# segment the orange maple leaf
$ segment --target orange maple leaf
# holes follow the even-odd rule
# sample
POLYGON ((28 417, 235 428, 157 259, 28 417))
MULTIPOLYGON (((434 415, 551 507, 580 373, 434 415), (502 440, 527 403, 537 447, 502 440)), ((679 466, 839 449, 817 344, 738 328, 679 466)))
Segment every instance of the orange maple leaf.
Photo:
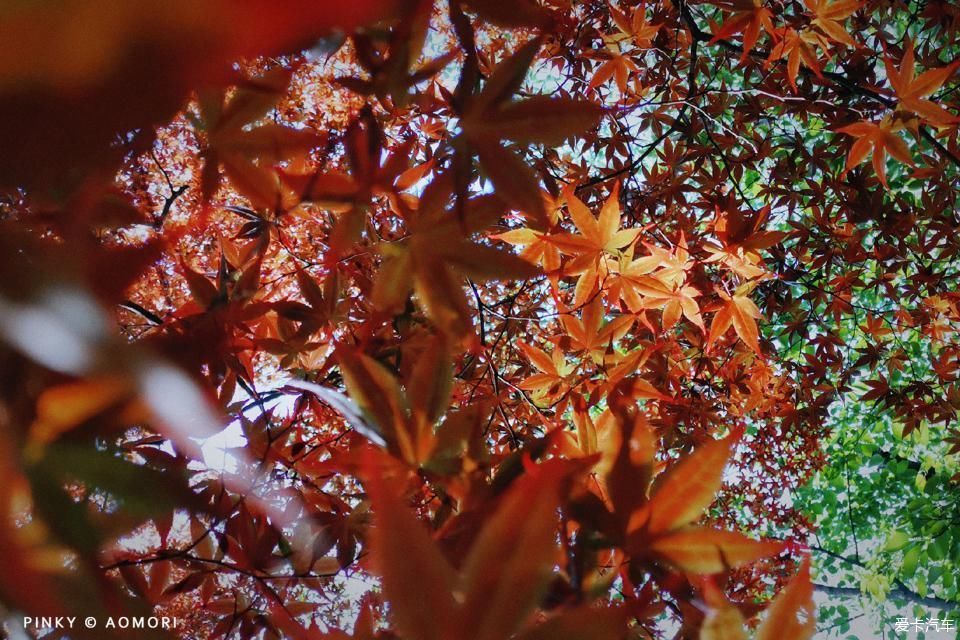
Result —
POLYGON ((643 3, 635 9, 631 19, 628 19, 626 15, 611 4, 609 4, 610 14, 620 33, 611 37, 615 40, 632 39, 638 48, 647 48, 658 32, 661 25, 648 23, 646 19, 646 7, 643 3))
POLYGON ((402 387, 396 376, 380 362, 362 353, 342 347, 337 350, 337 359, 350 397, 364 414, 370 418, 374 433, 363 433, 373 442, 384 445, 393 455, 415 466, 422 465, 430 459, 438 444, 434 427, 446 411, 450 400, 452 387, 449 377, 450 363, 446 345, 438 339, 428 343, 402 387))
POLYGON ((751 283, 740 287, 732 296, 721 291, 720 295, 723 301, 721 308, 717 311, 712 321, 706 348, 709 351, 718 338, 724 335, 732 325, 738 336, 756 353, 760 355, 759 335, 756 320, 761 317, 761 313, 754 302, 747 295, 756 283, 751 283))
POLYGON ((587 87, 593 90, 607 82, 613 76, 622 95, 627 93, 629 75, 639 70, 637 64, 627 55, 620 50, 619 46, 623 41, 632 40, 634 45, 641 49, 649 48, 653 39, 660 29, 660 25, 649 24, 646 20, 646 9, 643 4, 636 8, 631 19, 611 4, 609 8, 611 17, 618 29, 618 33, 604 36, 606 44, 608 59, 596 69, 587 87))
POLYGON ((668 533, 655 539, 650 545, 651 549, 685 571, 697 574, 705 574, 716 573, 745 565, 761 558, 778 554, 783 550, 783 544, 775 541, 760 541, 752 539, 739 532, 718 530, 703 528, 691 528, 668 533))
POLYGON ((813 598, 813 585, 811 581, 809 557, 804 557, 798 572, 767 608, 765 618, 757 629, 756 640, 807 640, 813 636, 816 626, 813 598))
POLYGON ((839 0, 835 1, 825 0, 803 0, 813 18, 810 23, 817 27, 825 34, 834 41, 848 45, 856 48, 856 43, 843 27, 841 22, 858 10, 863 4, 861 0, 839 0))
POLYGON ((607 351, 611 349, 611 345, 625 335, 632 325, 635 319, 632 315, 622 315, 613 319, 603 327, 604 308, 600 297, 596 297, 587 305, 583 308, 580 319, 571 314, 562 314, 559 319, 574 350, 587 353, 595 363, 602 363, 606 361, 612 364, 616 362, 618 356, 614 352, 609 359, 607 351))
POLYGON ((464 276, 476 281, 530 277, 538 272, 535 266, 515 254, 471 241, 470 236, 488 227, 503 211, 503 203, 494 196, 480 196, 463 201, 460 213, 448 210, 452 197, 452 183, 445 174, 435 179, 424 191, 418 209, 411 213, 409 224, 410 234, 400 242, 383 242, 377 247, 384 259, 372 292, 372 300, 380 309, 396 309, 404 304, 411 291, 415 292, 426 312, 441 329, 450 336, 465 338, 471 329, 470 313, 461 283, 464 276))
POLYGON ((704 327, 696 299, 701 293, 694 287, 686 284, 688 268, 694 264, 690 260, 685 241, 681 242, 674 252, 650 245, 645 245, 651 254, 631 260, 632 253, 629 249, 621 258, 620 263, 610 275, 610 297, 622 299, 630 310, 636 313, 648 309, 662 309, 662 327, 665 331, 675 325, 682 315, 704 331, 704 327))
POLYGON ((772 207, 768 205, 758 210, 742 211, 738 208, 728 206, 724 208, 717 206, 715 210, 714 231, 722 246, 716 247, 711 244, 705 246, 706 251, 711 254, 704 262, 720 262, 743 279, 748 280, 769 277, 770 273, 765 268, 760 252, 777 244, 789 235, 785 232, 764 230, 772 207))
POLYGON ((539 231, 524 227, 489 236, 514 246, 523 247, 519 255, 530 263, 540 265, 546 274, 554 273, 559 270, 561 262, 559 250, 549 239, 549 234, 539 231))
POLYGON ((737 429, 726 438, 709 442, 674 464, 656 482, 654 491, 648 502, 631 516, 627 526, 630 546, 642 553, 653 553, 685 571, 698 574, 716 573, 747 564, 760 558, 775 555, 783 550, 784 544, 774 541, 756 541, 738 532, 718 530, 691 525, 713 501, 716 493, 722 485, 723 470, 735 444, 743 433, 737 429))
MULTIPOLYGON (((809 556, 804 556, 798 572, 767 608, 765 616, 757 629, 754 640, 807 640, 813 636, 816 628, 813 599, 813 587, 810 579, 809 556)), ((704 599, 709 607, 700 631, 700 640, 746 640, 748 636, 746 620, 738 608, 728 600, 712 578, 706 576, 701 583, 704 599)))
POLYGON ((639 67, 631 58, 624 54, 618 52, 610 54, 609 58, 597 68, 588 85, 588 90, 594 90, 605 83, 612 77, 613 77, 621 94, 625 94, 628 90, 628 82, 630 74, 638 71, 639 67))
POLYGON ((654 277, 636 279, 628 289, 640 294, 643 298, 638 305, 639 309, 662 309, 662 329, 667 330, 674 326, 682 315, 704 331, 704 326, 696 299, 701 293, 692 286, 683 285, 671 287, 654 277))
POLYGON ((288 86, 293 73, 290 69, 275 68, 240 85, 229 100, 225 100, 226 91, 201 95, 200 106, 203 126, 207 134, 207 148, 202 152, 205 160, 201 181, 203 196, 209 201, 221 182, 221 168, 233 186, 257 208, 271 208, 285 204, 285 191, 276 172, 270 164, 295 157, 305 153, 322 142, 325 137, 307 129, 297 129, 272 122, 267 122, 251 128, 251 124, 261 120, 277 103, 288 86))
POLYGON ((799 72, 801 62, 815 73, 818 77, 822 77, 820 64, 815 47, 819 46, 824 50, 828 49, 828 44, 820 34, 808 29, 798 31, 792 28, 784 28, 774 34, 780 38, 772 48, 766 63, 768 67, 773 62, 785 58, 787 59, 787 77, 793 91, 797 93, 796 78, 799 72))
MULTIPOLYGON (((440 547, 394 492, 390 482, 384 477, 385 465, 371 461, 366 465, 365 484, 375 511, 375 523, 370 536, 373 568, 383 579, 383 593, 389 601, 396 628, 406 637, 421 640, 497 640, 510 637, 526 640, 545 637, 573 637, 566 627, 582 628, 582 609, 573 609, 539 626, 530 626, 530 619, 551 580, 558 552, 556 540, 556 514, 563 482, 577 467, 558 460, 543 464, 510 485, 493 514, 482 528, 459 569, 453 567, 442 554, 440 547), (410 582, 414 574, 421 579, 410 582)), ((616 610, 598 617, 591 611, 591 639, 612 640, 623 637, 623 616, 616 610)))
POLYGON ((729 0, 720 5, 725 9, 733 11, 734 15, 725 21, 715 33, 709 44, 714 44, 718 41, 726 39, 738 33, 742 33, 742 45, 743 51, 740 61, 744 61, 750 54, 760 34, 761 27, 770 33, 775 32, 772 21, 773 13, 763 5, 762 0, 729 0))
POLYGON ((925 99, 942 86, 960 65, 960 59, 946 66, 928 70, 915 77, 915 60, 913 43, 909 42, 899 69, 895 68, 893 62, 888 56, 884 57, 887 76, 899 100, 902 107, 925 119, 934 125, 949 125, 960 122, 958 117, 932 101, 925 99))
POLYGON ((517 385, 521 389, 532 392, 534 396, 534 402, 540 405, 549 405, 559 401, 570 389, 569 378, 577 367, 567 362, 562 350, 556 348, 550 356, 543 350, 518 340, 519 347, 539 372, 528 377, 517 385))
POLYGON ((587 206, 576 196, 572 186, 567 187, 564 192, 568 205, 569 214, 580 234, 564 232, 551 235, 550 240, 565 254, 575 256, 564 268, 565 273, 579 275, 575 289, 574 306, 579 306, 585 303, 607 272, 605 257, 609 255, 617 255, 620 250, 632 244, 640 233, 640 229, 620 229, 621 221, 621 213, 618 197, 620 184, 616 184, 602 207, 598 217, 594 217, 587 206))
POLYGON ((559 145, 567 138, 595 126, 606 111, 602 107, 587 100, 539 95, 515 101, 510 98, 519 87, 541 44, 541 40, 536 37, 500 63, 490 75, 482 91, 471 99, 464 109, 461 122, 464 136, 477 154, 486 175, 497 189, 499 195, 515 208, 545 226, 547 215, 540 193, 538 175, 505 141, 511 141, 520 145, 532 143, 559 145))
POLYGON ((882 184, 887 187, 885 162, 887 153, 910 166, 914 166, 909 149, 903 139, 896 134, 904 125, 898 120, 896 122, 890 114, 883 118, 879 124, 870 122, 859 122, 837 129, 838 132, 849 134, 859 138, 851 147, 842 175, 846 175, 850 170, 861 162, 872 150, 873 154, 872 159, 873 166, 882 184))
POLYGON ((676 462, 658 481, 657 488, 642 512, 638 512, 631 521, 631 529, 642 525, 649 534, 664 533, 692 523, 714 501, 715 495, 722 485, 722 473, 733 448, 741 436, 738 431, 721 440, 712 440, 701 446, 692 454, 676 462))

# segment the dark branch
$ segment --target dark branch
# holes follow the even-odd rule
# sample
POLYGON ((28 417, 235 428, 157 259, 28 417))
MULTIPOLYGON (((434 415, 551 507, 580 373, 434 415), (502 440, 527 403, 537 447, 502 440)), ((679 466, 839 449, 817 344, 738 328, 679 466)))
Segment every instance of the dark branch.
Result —
MULTIPOLYGON (((929 608, 943 610, 953 610, 959 603, 931 596, 921 596, 917 593, 901 587, 897 587, 888 592, 888 599, 903 600, 929 608)), ((856 587, 847 587, 818 584, 814 583, 815 590, 831 596, 847 598, 859 597, 863 595, 860 589, 856 587)))

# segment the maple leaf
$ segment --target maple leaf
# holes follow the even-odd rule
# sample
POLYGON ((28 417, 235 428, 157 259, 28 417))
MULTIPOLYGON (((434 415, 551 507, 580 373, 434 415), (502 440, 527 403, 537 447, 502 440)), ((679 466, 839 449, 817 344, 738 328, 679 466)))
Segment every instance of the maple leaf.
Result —
POLYGON ((491 139, 508 140, 523 143, 540 143, 556 146, 572 135, 596 125, 605 110, 592 102, 570 98, 561 98, 542 95, 529 97, 518 101, 503 102, 499 100, 492 105, 485 105, 484 111, 470 110, 464 117, 464 130, 473 143, 487 147, 491 139))
POLYGON ((572 417, 575 431, 562 431, 564 439, 560 440, 557 449, 572 459, 600 456, 590 471, 607 495, 619 492, 621 488, 617 487, 611 475, 623 450, 624 437, 628 437, 631 450, 631 459, 642 465, 652 460, 656 452, 656 446, 652 432, 641 418, 637 418, 638 424, 634 426, 632 433, 627 434, 619 423, 620 419, 608 408, 595 418, 591 416, 589 410, 581 400, 573 402, 572 417))
POLYGON ((690 573, 703 574, 716 573, 741 566, 761 558, 780 553, 785 548, 782 543, 771 541, 756 541, 736 532, 718 530, 691 525, 713 501, 716 493, 722 483, 723 470, 734 445, 741 439, 742 431, 735 431, 725 439, 712 441, 672 465, 655 483, 653 493, 645 504, 633 513, 627 523, 628 548, 641 557, 651 553, 690 573))
POLYGON ((557 556, 555 523, 561 485, 575 468, 559 460, 539 465, 513 483, 499 502, 499 506, 476 537, 459 571, 450 565, 422 525, 393 494, 383 466, 368 462, 364 480, 377 517, 370 537, 374 566, 381 579, 398 630, 406 637, 428 640, 445 640, 456 637, 465 640, 502 640, 511 636, 523 640, 576 637, 576 629, 590 628, 590 637, 611 640, 622 637, 624 620, 620 612, 596 618, 597 628, 592 627, 593 618, 574 608, 546 623, 544 627, 525 624, 530 613, 537 607, 553 572, 557 556), (411 584, 409 576, 417 575, 421 578, 411 584))
POLYGON ((303 302, 284 299, 270 304, 276 315, 275 321, 263 322, 258 333, 258 344, 271 353, 282 356, 281 365, 290 365, 295 361, 305 368, 314 368, 325 358, 327 342, 323 340, 315 341, 311 337, 323 329, 329 330, 332 324, 342 320, 340 298, 340 278, 336 270, 326 276, 322 287, 304 270, 299 270, 296 275, 303 302), (299 324, 295 331, 291 326, 295 323, 299 324))
POLYGON ((541 25, 549 18, 549 14, 534 0, 519 0, 506 5, 498 0, 465 0, 465 4, 484 18, 493 24, 508 27, 533 27, 541 25))
POLYGON ((609 15, 620 33, 607 37, 616 43, 627 39, 634 39, 638 47, 646 46, 659 30, 659 25, 650 25, 646 19, 646 7, 644 2, 635 8, 632 18, 628 18, 626 14, 620 10, 612 3, 608 3, 609 15))
POLYGON ((568 186, 564 192, 568 207, 569 214, 580 234, 564 232, 552 234, 549 239, 565 254, 575 256, 564 268, 564 273, 579 275, 574 294, 574 306, 579 306, 585 303, 590 295, 597 287, 604 275, 605 255, 616 255, 619 250, 632 244, 640 233, 640 229, 620 229, 621 221, 621 214, 619 202, 619 184, 616 184, 604 203, 598 216, 594 217, 587 206, 577 197, 572 186, 568 186))
POLYGON ((93 378, 63 384, 46 389, 37 400, 36 421, 30 426, 29 437, 32 444, 42 446, 47 445, 64 433, 80 425, 87 420, 129 398, 134 393, 128 380, 110 378, 93 378))
POLYGON ((842 175, 846 175, 850 170, 861 162, 872 151, 872 164, 882 184, 887 187, 885 162, 887 153, 910 166, 914 166, 909 149, 903 139, 898 136, 896 132, 903 128, 902 122, 889 115, 883 118, 880 123, 864 122, 859 122, 837 129, 838 132, 849 134, 858 138, 856 142, 851 146, 842 175))
POLYGON ((612 77, 613 77, 621 94, 626 94, 628 91, 628 81, 630 74, 639 71, 637 64, 628 56, 618 52, 610 53, 610 57, 597 68, 588 84, 588 90, 594 90, 605 83, 612 77))
POLYGON ((643 3, 635 9, 632 17, 630 34, 632 37, 635 45, 640 48, 646 48, 650 46, 653 39, 659 31, 661 26, 660 24, 650 24, 646 19, 646 9, 643 3))
POLYGON ((503 139, 520 143, 541 143, 557 145, 570 136, 596 125, 605 112, 603 108, 591 102, 572 98, 556 98, 548 96, 535 96, 517 101, 510 100, 519 87, 540 46, 540 39, 534 39, 523 46, 494 69, 482 91, 471 99, 464 110, 461 121, 465 137, 476 151, 485 172, 498 191, 512 206, 529 215, 542 226, 546 224, 546 213, 536 175, 515 152, 502 144, 503 139))
POLYGON ((960 118, 927 98, 944 84, 960 65, 960 59, 946 66, 928 70, 915 77, 915 59, 913 42, 909 41, 899 69, 895 67, 889 56, 883 56, 888 78, 902 107, 914 113, 936 126, 946 126, 960 122, 960 118))
POLYGON ((683 239, 673 252, 651 245, 645 245, 650 254, 633 260, 630 248, 621 256, 620 263, 611 269, 609 280, 611 297, 622 299, 630 310, 636 313, 648 309, 662 309, 662 328, 666 330, 674 326, 682 315, 704 331, 704 326, 696 299, 701 293, 694 287, 686 284, 687 270, 692 265, 683 239))
POLYGON ((842 26, 844 20, 858 10, 863 4, 862 0, 803 0, 812 17, 811 24, 815 26, 834 41, 856 48, 856 43, 842 26))
POLYGON ((717 339, 724 335, 732 325, 739 338, 756 353, 761 356, 758 330, 756 320, 760 318, 761 314, 755 303, 747 296, 756 283, 749 283, 742 286, 732 295, 723 292, 719 292, 722 302, 712 321, 706 347, 709 352, 717 339))
POLYGON ((760 34, 761 28, 773 34, 772 12, 764 6, 762 0, 725 0, 719 5, 729 11, 733 11, 733 16, 724 21, 711 40, 710 45, 727 38, 738 33, 742 33, 742 44, 743 52, 740 59, 741 63, 749 56, 760 34))
POLYGON ((705 248, 711 255, 704 261, 708 263, 720 262, 741 277, 748 280, 759 279, 771 276, 759 252, 780 242, 790 234, 785 232, 764 230, 772 207, 768 205, 758 210, 745 212, 735 207, 716 207, 715 212, 714 231, 722 246, 718 247, 709 244, 705 248))
POLYGON ((215 281, 211 281, 208 277, 191 269, 185 262, 181 260, 181 274, 186 282, 192 298, 173 313, 178 318, 210 311, 225 317, 237 317, 241 315, 255 315, 257 311, 266 311, 264 307, 257 305, 251 305, 252 310, 245 309, 258 292, 259 276, 262 263, 262 250, 265 245, 254 242, 245 264, 241 264, 239 269, 234 269, 227 259, 225 251, 221 251, 219 263, 215 281))
POLYGON ((492 235, 490 237, 507 243, 511 245, 523 247, 519 254, 524 259, 533 264, 539 265, 546 274, 554 274, 559 271, 561 264, 560 252, 554 243, 550 241, 549 233, 524 227, 492 235))
POLYGON ((437 178, 424 190, 419 207, 409 222, 410 234, 400 242, 382 243, 379 248, 385 259, 377 278, 372 295, 374 301, 381 309, 389 310, 401 307, 413 289, 428 314, 441 329, 452 337, 463 338, 471 331, 470 312, 461 282, 464 275, 477 282, 501 279, 526 279, 539 274, 538 268, 520 256, 472 241, 470 237, 491 225, 503 213, 503 202, 495 196, 478 196, 461 203, 461 215, 447 210, 451 196, 452 182, 444 175, 437 178))
POLYGON ((628 246, 623 252, 617 262, 613 264, 607 281, 609 285, 608 296, 613 300, 621 299, 629 310, 635 313, 642 309, 643 299, 641 293, 633 286, 664 265, 665 262, 671 260, 672 256, 670 252, 654 246, 649 247, 651 254, 634 258, 634 246, 628 246))
POLYGON ((768 222, 772 206, 767 205, 758 210, 744 211, 735 207, 715 208, 714 232, 725 248, 741 248, 749 252, 756 252, 770 247, 784 239, 787 234, 779 231, 765 231, 764 227, 768 222))
POLYGON ((697 449, 695 453, 675 463, 660 480, 656 490, 643 510, 634 514, 628 527, 633 530, 641 526, 652 535, 660 534, 692 523, 713 501, 715 495, 722 485, 722 473, 733 447, 742 436, 738 431, 724 439, 711 441, 697 449))
MULTIPOLYGON (((612 349, 612 344, 623 337, 629 331, 635 319, 629 315, 624 315, 613 319, 601 329, 604 313, 602 301, 597 297, 584 307, 580 318, 568 313, 561 314, 559 319, 574 350, 586 352, 594 362, 599 363, 607 361, 607 351, 612 349)), ((617 359, 614 354, 613 360, 617 359)))
POLYGON ((427 61, 414 70, 410 70, 420 57, 426 40, 433 6, 432 0, 419 0, 407 3, 406 13, 392 32, 386 45, 387 53, 384 54, 381 40, 383 32, 360 33, 353 35, 358 64, 372 77, 368 80, 352 76, 338 77, 337 82, 362 95, 376 95, 388 108, 402 109, 408 105, 412 97, 411 88, 437 74, 458 55, 458 51, 453 49, 442 55, 427 61))
POLYGON ((390 452, 414 466, 424 465, 430 459, 439 443, 433 428, 446 411, 451 395, 451 380, 449 358, 446 347, 440 339, 434 339, 426 345, 403 388, 392 372, 379 362, 362 353, 341 347, 336 354, 350 397, 364 414, 370 416, 380 438, 390 452))
MULTIPOLYGON (((653 354, 653 349, 639 348, 625 354, 616 365, 609 370, 607 376, 606 392, 617 390, 625 379, 636 374, 653 354)), ((632 387, 629 391, 635 399, 657 399, 667 402, 671 400, 670 396, 658 392, 650 383, 634 376, 632 387)))
POLYGON ((382 576, 384 593, 393 605, 393 619, 396 626, 405 636, 427 640, 445 640, 456 623, 456 602, 454 598, 456 574, 422 525, 393 494, 381 477, 385 471, 368 462, 369 475, 366 485, 376 516, 376 525, 370 534, 376 570, 382 576), (411 588, 409 581, 411 575, 420 576, 415 588, 411 588))
POLYGON ((637 278, 625 289, 641 296, 640 302, 636 305, 638 309, 662 309, 662 329, 667 330, 674 326, 682 315, 702 330, 705 329, 696 299, 701 294, 696 288, 686 285, 671 287, 654 277, 637 278))
MULTIPOLYGON (((807 640, 814 635, 816 623, 812 598, 813 588, 810 580, 809 557, 805 555, 797 573, 770 604, 754 636, 754 640, 807 640)), ((700 631, 700 640, 748 640, 747 623, 739 607, 731 603, 711 578, 705 577, 702 583, 704 598, 709 607, 700 631)))
POLYGON ((556 272, 560 267, 561 260, 559 251, 554 244, 549 241, 548 234, 524 228, 493 235, 490 237, 513 245, 523 247, 519 255, 532 263, 540 265, 546 272, 556 272))
POLYGON ((393 18, 400 3, 393 0, 361 0, 351 3, 293 1, 279 8, 264 0, 245 0, 241 3, 213 0, 200 6, 186 0, 150 1, 122 7, 100 0, 88 3, 70 0, 60 5, 24 5, 3 16, 0 58, 5 96, 17 96, 16 118, 12 110, 1 135, 6 145, 26 143, 18 163, 3 161, 2 175, 15 175, 18 186, 28 175, 36 183, 37 162, 58 165, 42 173, 51 179, 62 169, 93 168, 87 161, 114 146, 117 131, 151 130, 172 118, 194 89, 230 83, 234 75, 236 61, 293 52, 336 31, 349 31, 361 25, 393 18), (37 144, 39 128, 51 130, 41 136, 46 144, 56 143, 56 155, 37 144))
POLYGON ((757 630, 755 640, 807 640, 813 637, 816 629, 816 619, 813 598, 813 585, 810 578, 810 564, 809 557, 805 556, 797 573, 767 608, 764 618, 757 630))
POLYGON ((570 390, 569 377, 577 368, 567 362, 562 350, 556 348, 550 356, 540 349, 522 341, 517 343, 520 349, 539 372, 527 378, 518 384, 519 388, 535 393, 535 399, 538 403, 546 405, 552 404, 567 394, 570 390))
POLYGON ((597 452, 598 448, 598 432, 597 425, 587 411, 575 406, 572 413, 572 420, 576 429, 575 434, 565 430, 561 432, 562 438, 558 444, 557 449, 561 454, 570 459, 589 456, 597 452))
POLYGON ((798 31, 790 27, 774 32, 776 43, 772 48, 766 62, 768 67, 773 62, 787 57, 787 76, 793 92, 797 93, 796 78, 799 72, 801 62, 814 72, 817 77, 822 77, 820 64, 815 47, 819 46, 825 50, 829 47, 821 35, 808 29, 798 31))
POLYGON ((284 170, 281 175, 284 183, 294 190, 301 200, 342 215, 331 232, 330 245, 333 250, 328 258, 331 263, 339 259, 340 254, 360 238, 371 199, 378 195, 386 195, 396 210, 406 211, 398 193, 408 187, 402 179, 422 179, 433 165, 428 162, 411 175, 408 171, 412 141, 403 142, 385 154, 383 131, 371 109, 365 107, 347 129, 345 144, 350 173, 334 170, 308 171, 296 169, 284 170))
POLYGON ((739 532, 697 528, 675 530, 656 537, 650 543, 650 549, 670 562, 688 572, 698 574, 712 574, 739 567, 762 558, 776 555, 783 551, 784 545, 780 542, 754 540, 739 532))
POLYGON ((282 96, 292 76, 292 70, 276 68, 239 86, 233 96, 224 104, 224 92, 201 96, 200 105, 203 125, 208 137, 208 146, 204 152, 205 162, 201 181, 205 199, 209 199, 219 185, 221 167, 233 186, 257 208, 278 208, 284 204, 284 194, 277 174, 265 163, 283 161, 308 151, 322 142, 323 137, 311 131, 268 122, 248 129, 248 125, 264 117, 282 96))
POLYGON ((309 276, 306 271, 301 269, 297 274, 297 280, 301 293, 307 304, 307 321, 302 322, 299 332, 302 335, 309 335, 325 324, 335 320, 337 316, 337 308, 341 285, 339 274, 336 270, 328 273, 321 288, 314 279, 309 276))
POLYGON ((611 4, 609 8, 611 17, 618 29, 618 33, 604 36, 605 48, 603 52, 606 59, 594 72, 587 88, 593 91, 613 77, 621 94, 625 96, 628 92, 628 82, 630 74, 639 71, 639 67, 630 55, 621 51, 620 44, 631 39, 634 45, 641 49, 649 48, 652 40, 660 30, 660 25, 652 25, 646 22, 646 9, 643 4, 636 8, 631 19, 611 4))
POLYGON ((711 576, 706 576, 701 579, 701 590, 704 600, 709 607, 700 628, 699 640, 748 640, 745 618, 738 607, 732 604, 711 576))

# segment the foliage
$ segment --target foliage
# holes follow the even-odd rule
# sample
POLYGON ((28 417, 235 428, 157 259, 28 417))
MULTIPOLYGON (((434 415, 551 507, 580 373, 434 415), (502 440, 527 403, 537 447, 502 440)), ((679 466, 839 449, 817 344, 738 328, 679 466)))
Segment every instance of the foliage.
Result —
POLYGON ((949 613, 960 601, 955 568, 960 559, 957 303, 959 9, 947 1, 825 0, 597 1, 544 0, 158 1, 63 0, 57 3, 14 2, 0 9, 0 373, 0 491, 1 613, 13 629, 24 616, 169 615, 181 620, 178 637, 426 639, 806 638, 848 632, 852 620, 869 615, 873 635, 897 617, 949 613), (815 591, 832 598, 814 618, 815 591))

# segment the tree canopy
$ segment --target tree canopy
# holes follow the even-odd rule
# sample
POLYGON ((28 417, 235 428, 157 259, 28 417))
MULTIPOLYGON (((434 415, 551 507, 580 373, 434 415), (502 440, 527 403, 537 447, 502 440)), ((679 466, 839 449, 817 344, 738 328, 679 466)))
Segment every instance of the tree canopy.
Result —
MULTIPOLYGON (((960 257, 960 7, 948 0, 407 0, 17 1, 0 6, 0 431, 0 554, 0 614, 8 634, 44 635, 34 616, 166 616, 177 628, 139 630, 136 637, 450 640, 774 639, 898 637, 918 619, 960 622, 960 427, 960 257)), ((66 637, 127 637, 128 631, 76 626, 66 637)))

